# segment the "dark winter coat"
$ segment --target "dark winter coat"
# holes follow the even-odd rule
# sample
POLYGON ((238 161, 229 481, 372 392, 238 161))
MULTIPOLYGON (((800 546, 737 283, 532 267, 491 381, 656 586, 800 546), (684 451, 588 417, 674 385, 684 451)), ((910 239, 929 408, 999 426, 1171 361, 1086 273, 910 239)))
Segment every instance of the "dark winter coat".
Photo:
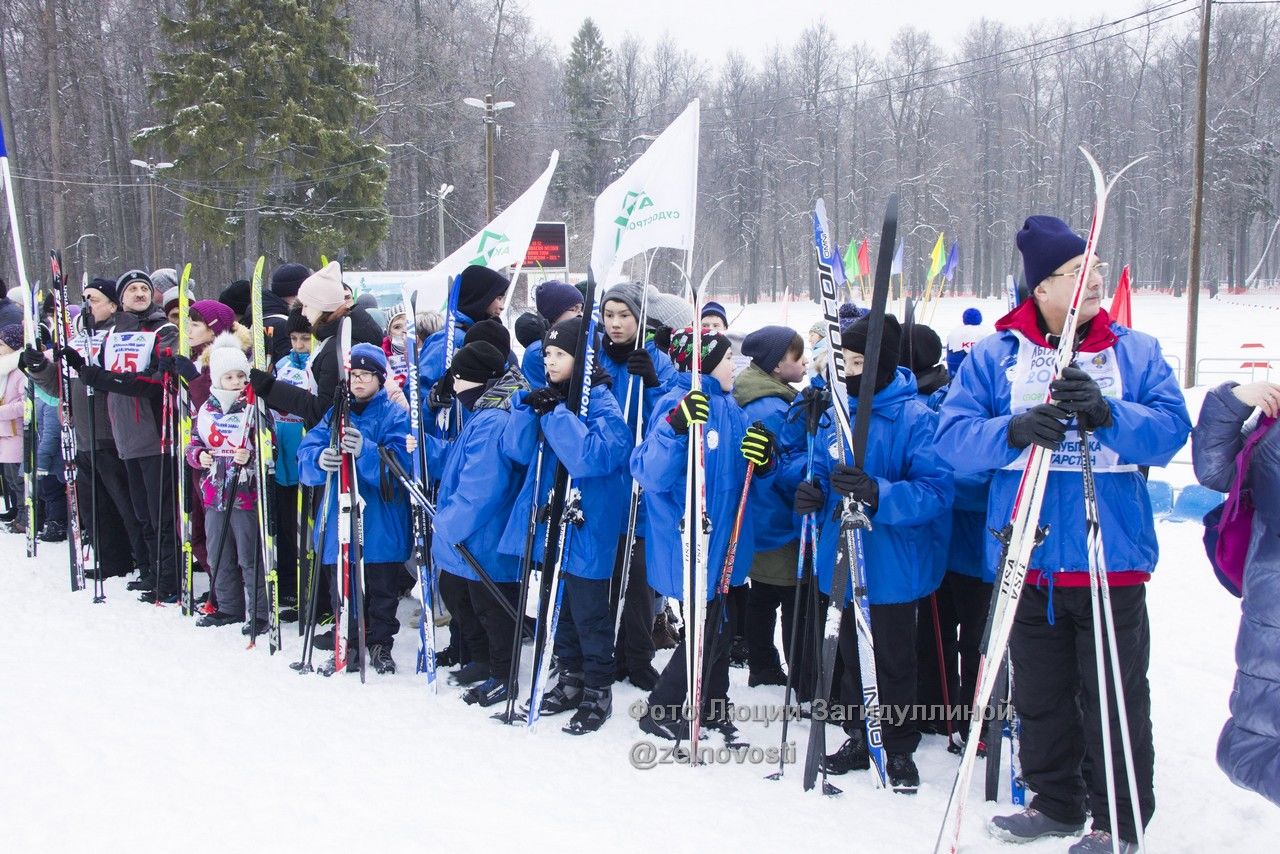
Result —
MULTIPOLYGON (((291 342, 287 327, 288 317, 290 310, 284 300, 269 289, 265 289, 262 294, 264 327, 267 332, 266 345, 270 350, 270 364, 274 364, 291 351, 291 342)), ((249 326, 250 322, 243 324, 249 326)))
MULTIPOLYGON (((1236 645, 1237 674, 1230 700, 1231 715, 1221 732, 1217 748, 1217 764, 1236 785, 1255 791, 1280 807, 1280 426, 1273 426, 1255 448, 1245 482, 1256 508, 1244 577, 1241 621, 1236 645)), ((1231 391, 1236 383, 1226 383, 1213 390, 1205 399, 1193 436, 1193 461, 1197 479, 1212 490, 1229 491, 1235 478, 1235 460, 1252 425, 1253 408, 1241 403, 1231 391)))
MULTIPOLYGON (((279 382, 273 383, 265 399, 272 409, 301 417, 307 429, 314 427, 332 407, 334 395, 339 383, 338 339, 342 318, 336 318, 328 322, 317 324, 312 332, 320 342, 310 366, 316 392, 279 382)), ((344 316, 352 320, 351 344, 368 343, 380 347, 383 335, 381 329, 362 307, 353 307, 344 316)), ((288 343, 287 333, 283 339, 288 343)))
MULTIPOLYGON (((1113 457, 1116 464, 1111 472, 1094 463, 1101 522, 1111 584, 1143 583, 1155 568, 1159 554, 1147 485, 1138 466, 1165 466, 1186 441, 1191 422, 1179 386, 1154 337, 1111 323, 1105 312, 1098 313, 1080 345, 1078 363, 1116 371, 1121 394, 1105 397, 1113 419, 1110 426, 1092 432, 1091 445, 1096 458, 1113 457)), ((999 530, 1010 520, 1023 468, 1024 452, 1007 443, 1013 388, 1021 347, 1049 347, 1037 326, 1035 304, 1028 301, 997 323, 998 332, 981 340, 962 363, 941 408, 937 439, 938 453, 960 474, 993 471, 987 517, 989 526, 999 530)), ((1078 461, 1079 442, 1073 429, 1053 456, 1040 521, 1050 532, 1034 553, 1026 584, 1053 583, 1087 587, 1089 561, 1083 527, 1083 482, 1078 461)), ((987 562, 994 566, 999 559, 1000 545, 994 538, 987 538, 987 562)), ((1048 388, 1048 371, 1041 370, 1040 395, 1048 388)), ((1110 392, 1114 393, 1114 377, 1104 377, 1110 392)))
POLYGON ((13 324, 21 325, 24 321, 24 308, 4 294, 0 294, 0 327, 13 324))
MULTIPOLYGON (((643 498, 654 534, 644 541, 649 584, 660 594, 684 600, 681 525, 685 509, 686 461, 689 436, 677 433, 666 417, 690 389, 690 374, 677 373, 671 389, 655 406, 650 431, 631 457, 631 473, 645 490, 643 498)), ((707 513, 712 527, 707 549, 708 599, 713 598, 723 567, 746 472, 746 461, 739 450, 748 425, 745 413, 716 379, 704 375, 701 387, 710 400, 710 415, 704 431, 707 513)), ((731 586, 745 584, 753 552, 753 516, 745 514, 731 575, 731 586)))
MULTIPOLYGON (((563 462, 580 497, 583 525, 569 525, 565 534, 562 572, 591 580, 608 579, 612 574, 618 540, 626 521, 629 478, 626 468, 634 440, 608 387, 592 387, 586 422, 564 403, 540 418, 518 396, 503 437, 503 453, 528 469, 499 546, 501 552, 519 559, 524 547, 534 492, 535 457, 539 426, 546 439, 539 490, 545 494, 553 480, 558 460, 563 462)), ((546 521, 540 523, 535 540, 535 560, 543 561, 546 521)))
MULTIPOLYGON (((879 502, 870 520, 873 527, 862 536, 867 575, 868 598, 871 604, 903 604, 928 595, 936 589, 941 576, 935 556, 949 539, 950 509, 954 492, 952 471, 933 450, 937 416, 918 400, 914 377, 908 369, 900 367, 889 385, 875 394, 863 469, 877 481, 879 502)), ((816 564, 820 589, 829 595, 840 535, 839 509, 841 498, 828 481, 839 449, 833 414, 821 425, 815 438, 814 475, 827 493, 826 505, 817 515, 820 524, 816 564)), ((805 455, 788 455, 781 476, 784 488, 793 492, 804 476, 805 455)), ((789 422, 784 442, 788 447, 803 447, 803 421, 789 422)), ((850 397, 849 423, 855 422, 859 399, 850 397)), ((847 596, 851 596, 851 585, 846 585, 847 596)))
MULTIPOLYGON (((756 552, 772 551, 798 540, 801 519, 792 512, 793 494, 786 494, 779 478, 753 479, 748 510, 754 521, 754 544, 756 552)), ((759 421, 776 437, 782 437, 785 419, 797 392, 793 388, 761 370, 751 362, 736 377, 733 391, 735 400, 742 408, 749 425, 759 421)))
MULTIPOLYGON (((92 396, 93 412, 90 416, 88 387, 76 373, 72 371, 71 398, 76 444, 77 449, 87 453, 92 443, 97 450, 115 453, 116 447, 107 406, 108 395, 100 393, 92 396)), ((59 382, 59 367, 50 360, 45 366, 31 372, 30 377, 44 393, 56 396, 59 382)), ((115 315, 97 325, 95 332, 104 336, 115 324, 115 315)), ((73 322, 77 342, 86 343, 81 321, 78 317, 73 322)), ((76 345, 86 360, 90 361, 86 346, 76 345)))
POLYGON ((177 329, 167 318, 161 307, 153 305, 140 312, 120 311, 115 315, 115 324, 103 345, 99 358, 105 359, 113 337, 133 332, 154 332, 155 336, 146 365, 139 371, 110 370, 110 366, 88 364, 81 373, 81 378, 99 392, 107 393, 107 407, 116 448, 121 459, 128 460, 158 455, 160 451, 160 425, 162 410, 162 378, 157 369, 158 358, 166 352, 177 353, 177 329))
MULTIPOLYGON (((410 556, 410 518, 408 497, 402 486, 387 472, 383 472, 383 462, 378 452, 379 445, 392 451, 405 471, 412 471, 412 462, 404 441, 409 432, 409 418, 407 412, 388 398, 385 389, 380 389, 365 405, 352 404, 349 421, 362 435, 364 441, 362 452, 354 459, 360 497, 364 502, 364 559, 366 563, 402 563, 410 556)), ((328 475, 318 464, 320 453, 331 444, 333 412, 331 408, 319 423, 307 432, 299 447, 298 455, 300 483, 309 486, 324 486, 328 475)), ((335 564, 337 559, 337 499, 323 502, 328 510, 322 554, 323 564, 335 564)))

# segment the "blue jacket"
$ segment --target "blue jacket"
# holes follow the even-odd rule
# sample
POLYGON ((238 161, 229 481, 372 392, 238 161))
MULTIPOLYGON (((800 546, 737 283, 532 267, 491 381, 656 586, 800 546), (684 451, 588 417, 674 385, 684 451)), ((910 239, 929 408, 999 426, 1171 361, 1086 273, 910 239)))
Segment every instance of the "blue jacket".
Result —
MULTIPOLYGON (((518 396, 503 436, 503 452, 528 469, 499 544, 499 551, 518 560, 523 553, 534 494, 534 481, 539 422, 546 441, 537 500, 544 501, 553 483, 557 461, 563 462, 580 497, 583 525, 566 527, 562 571, 585 579, 600 580, 612 577, 619 537, 626 519, 629 480, 626 467, 633 441, 610 390, 597 386, 591 389, 588 415, 585 423, 563 402, 540 419, 518 396)), ((540 521, 534 541, 534 560, 544 560, 546 521, 540 521)))
MULTIPOLYGON (((1009 522, 1023 468, 1011 466, 1023 452, 1008 445, 1011 386, 1010 376, 1016 363, 1019 339, 1004 322, 999 331, 978 343, 962 364, 941 407, 937 451, 960 475, 992 471, 987 512, 987 525, 999 531, 1009 522)), ((1095 323, 1080 350, 1105 362, 1104 350, 1113 345, 1122 388, 1122 399, 1107 399, 1114 423, 1093 433, 1093 441, 1116 452, 1120 465, 1165 466, 1187 439, 1190 421, 1178 383, 1153 337, 1117 325, 1101 326, 1095 323)), ((1148 492, 1141 472, 1134 471, 1095 472, 1104 545, 1109 573, 1138 572, 1131 582, 1141 582, 1156 566, 1158 550, 1148 492)), ((1078 469, 1049 472, 1039 524, 1050 527, 1045 541, 1033 552, 1028 583, 1037 583, 1060 572, 1084 573, 1058 582, 1082 587, 1088 571, 1082 479, 1078 469)), ((986 563, 994 568, 1000 556, 1000 543, 993 537, 987 537, 986 563)))
MULTIPOLYGON (((361 454, 355 459, 355 469, 360 496, 364 502, 364 559, 366 563, 398 563, 407 560, 410 554, 410 517, 408 496, 389 473, 384 477, 382 460, 376 449, 380 446, 388 448, 394 453, 406 471, 412 471, 412 462, 405 445, 405 438, 409 431, 409 417, 406 411, 389 400, 383 388, 358 412, 352 406, 350 422, 363 436, 364 443, 361 454), (384 479, 390 482, 389 497, 382 494, 384 479)), ((328 474, 317 465, 321 451, 329 446, 331 441, 333 409, 329 409, 319 424, 307 432, 299 447, 298 456, 300 483, 310 486, 324 486, 328 474)), ((337 560, 337 499, 331 501, 324 499, 329 508, 322 553, 322 563, 335 564, 337 560)), ((335 488, 339 479, 334 475, 335 488)))
POLYGON ((521 362, 521 368, 522 372, 532 388, 541 388, 547 385, 541 340, 535 340, 525 350, 521 362))
MULTIPOLYGON (((631 457, 631 473, 645 490, 643 498, 652 528, 661 534, 644 540, 649 584, 660 594, 684 601, 681 529, 685 506, 687 435, 677 434, 665 417, 690 389, 690 374, 679 372, 670 391, 657 402, 651 430, 631 457)), ((746 472, 746 461, 739 448, 748 425, 745 413, 715 379, 704 375, 701 386, 710 399, 710 415, 704 431, 707 512, 711 526, 707 556, 708 600, 712 598, 719 582, 746 472)), ((745 514, 731 575, 731 586, 745 584, 753 552, 753 514, 745 514)))
MULTIPOLYGON (((431 388, 445 373, 445 359, 447 324, 429 337, 422 345, 418 360, 418 366, 424 406, 427 393, 431 388)), ((475 321, 460 311, 455 311, 454 353, 463 346, 466 332, 475 321)))
POLYGON ((524 473, 524 468, 501 450, 502 437, 512 418, 511 410, 495 406, 475 410, 467 419, 458 438, 445 444, 443 470, 440 476, 439 497, 433 525, 432 556, 437 566, 459 577, 479 581, 479 577, 453 546, 464 543, 495 582, 512 582, 520 579, 520 559, 499 552, 498 546, 524 473))
MULTIPOLYGON (((644 345, 652 360, 659 379, 659 385, 653 388, 645 388, 639 377, 632 377, 627 371, 625 361, 618 362, 610 358, 603 346, 597 349, 597 365, 610 375, 612 382, 611 389, 620 409, 627 417, 627 423, 634 441, 637 419, 643 416, 642 437, 647 434, 651 426, 651 417, 655 405, 671 387, 679 373, 667 354, 663 352, 650 340, 644 345), (631 379, 631 406, 628 413, 626 405, 628 379, 631 379)), ((645 503, 642 499, 638 505, 636 535, 640 540, 647 537, 648 525, 645 503)))
MULTIPOLYGON (((987 541, 992 537, 987 525, 987 507, 991 474, 990 471, 954 475, 954 499, 951 515, 951 531, 949 545, 943 557, 945 570, 976 578, 989 583, 995 582, 996 564, 987 561, 986 550, 987 541)), ((949 384, 922 398, 932 411, 938 412, 950 388, 949 384)))
MULTIPOLYGON (((1235 648, 1237 671, 1230 702, 1231 715, 1220 734, 1217 747, 1217 764, 1234 784, 1253 790, 1280 807, 1280 659, 1276 658, 1280 643, 1280 426, 1273 425, 1255 447, 1245 479, 1255 507, 1250 545, 1245 566, 1241 619, 1235 648)), ((1235 460, 1243 444, 1245 425, 1254 411, 1233 396, 1229 382, 1212 390, 1204 401, 1193 436, 1193 461, 1197 480, 1211 489, 1228 492, 1235 478, 1235 460)))
MULTIPOLYGON (((938 584, 941 544, 948 542, 954 478, 949 467, 939 459, 933 447, 937 416, 917 399, 915 380, 907 368, 899 367, 896 377, 874 397, 864 470, 876 479, 879 490, 879 505, 870 520, 873 527, 862 536, 867 575, 868 598, 871 604, 899 604, 913 601, 934 592, 938 584)), ((818 430, 813 472, 827 492, 827 501, 818 518, 821 522, 816 563, 820 589, 830 595, 840 529, 838 514, 841 498, 828 484, 838 443, 833 414, 818 430)), ((785 465, 784 483, 793 491, 803 478, 805 461, 802 455, 791 455, 785 465)), ((796 421, 788 426, 787 445, 796 447, 795 432, 804 428, 796 421)), ((858 402, 849 397, 850 423, 855 421, 858 402)), ((846 585, 846 598, 851 600, 851 585, 846 585)))

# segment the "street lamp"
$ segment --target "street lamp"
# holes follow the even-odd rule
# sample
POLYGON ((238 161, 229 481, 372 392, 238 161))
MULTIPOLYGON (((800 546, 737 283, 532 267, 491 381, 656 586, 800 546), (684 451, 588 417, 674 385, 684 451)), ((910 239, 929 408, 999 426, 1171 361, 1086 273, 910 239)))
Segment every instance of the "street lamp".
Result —
POLYGON ((161 170, 173 168, 174 164, 169 162, 156 163, 149 161, 134 159, 129 162, 138 168, 146 170, 148 174, 149 186, 150 229, 151 239, 151 270, 158 269, 157 254, 157 234, 154 192, 157 174, 161 170))
POLYGON ((495 135, 498 131, 496 117, 497 112, 513 107, 515 102, 507 101, 494 102, 492 92, 485 95, 483 100, 470 97, 463 99, 463 103, 482 110, 486 133, 486 170, 487 212, 488 220, 492 220, 494 216, 494 151, 495 135))
POLYGON ((444 199, 454 190, 454 186, 443 182, 435 196, 437 200, 438 224, 438 255, 437 264, 446 257, 445 235, 444 231, 445 225, 444 199))
POLYGON ((75 249, 77 254, 77 259, 82 270, 87 268, 83 261, 83 255, 80 249, 80 244, 87 239, 99 237, 94 233, 83 234, 71 245, 62 248, 61 253, 66 254, 70 249, 75 249))

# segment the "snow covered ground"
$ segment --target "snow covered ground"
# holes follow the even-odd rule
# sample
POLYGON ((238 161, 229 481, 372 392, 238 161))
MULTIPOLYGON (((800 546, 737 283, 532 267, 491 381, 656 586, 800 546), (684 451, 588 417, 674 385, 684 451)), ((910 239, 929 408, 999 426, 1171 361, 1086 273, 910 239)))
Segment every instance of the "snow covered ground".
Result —
MULTIPOLYGON (((287 668, 301 647, 291 624, 285 627, 285 653, 270 657, 264 642, 249 652, 237 628, 196 629, 174 608, 139 604, 118 578, 107 582, 108 602, 95 606, 87 593, 69 594, 65 546, 43 544, 38 559, 26 560, 21 537, 0 533, 0 614, 9 633, 0 701, 0 843, 4 851, 385 850, 388 846, 418 844, 442 851, 509 844, 621 850, 784 850, 807 844, 875 851, 930 851, 957 761, 938 737, 927 737, 917 756, 924 784, 914 799, 874 789, 868 773, 840 778, 845 794, 832 800, 800 791, 801 768, 789 767, 782 783, 762 779, 771 768, 747 765, 634 769, 629 760, 633 744, 644 739, 627 712, 642 693, 626 684, 615 686, 615 715, 600 733, 577 739, 559 732, 560 719, 547 719, 536 734, 496 724, 443 683, 436 697, 412 671, 417 634, 407 626, 412 603, 404 601, 395 655, 402 672, 390 677, 300 676, 287 668)), ((1219 587, 1205 561, 1198 525, 1159 523, 1164 560, 1150 588, 1157 811, 1148 834, 1150 852, 1273 851, 1280 836, 1280 810, 1227 782, 1212 759, 1231 688, 1238 603, 1219 587)), ((1241 344, 1259 340, 1279 352, 1280 297, 1253 307, 1212 300, 1204 305, 1201 355, 1235 357, 1241 344)), ((1135 325, 1158 333, 1169 353, 1181 354, 1183 333, 1182 303, 1167 297, 1136 297, 1135 325)), ((966 851, 1010 851, 986 837, 981 824, 1009 804, 985 804, 974 786, 963 837, 966 851)), ((816 306, 750 307, 740 320, 749 327, 783 320, 803 331, 819 315, 816 306)), ((781 688, 746 688, 746 671, 733 670, 731 696, 739 705, 778 704, 781 688)), ((743 724, 743 736, 755 746, 777 746, 778 724, 743 724)), ((944 335, 972 299, 942 302, 935 325, 944 335)), ((1189 484, 1190 466, 1176 464, 1152 477, 1189 484)), ((802 760, 809 725, 804 721, 789 731, 802 760)), ((1019 848, 1031 854, 1065 850, 1062 841, 1019 848)), ((980 303, 991 321, 999 312, 998 301, 980 303)), ((1204 390, 1188 394, 1195 412, 1204 390)))

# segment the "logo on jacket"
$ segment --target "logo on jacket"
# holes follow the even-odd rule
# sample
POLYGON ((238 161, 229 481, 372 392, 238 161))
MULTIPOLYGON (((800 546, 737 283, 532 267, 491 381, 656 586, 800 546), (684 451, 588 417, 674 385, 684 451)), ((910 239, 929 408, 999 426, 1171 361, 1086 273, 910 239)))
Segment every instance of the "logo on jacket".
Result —
POLYGON ((708 450, 714 450, 718 448, 720 441, 720 439, 718 431, 713 429, 705 432, 704 436, 706 444, 708 450))
POLYGON ((1108 360, 1106 352, 1099 352, 1091 360, 1093 365, 1100 368, 1106 365, 1108 360))

